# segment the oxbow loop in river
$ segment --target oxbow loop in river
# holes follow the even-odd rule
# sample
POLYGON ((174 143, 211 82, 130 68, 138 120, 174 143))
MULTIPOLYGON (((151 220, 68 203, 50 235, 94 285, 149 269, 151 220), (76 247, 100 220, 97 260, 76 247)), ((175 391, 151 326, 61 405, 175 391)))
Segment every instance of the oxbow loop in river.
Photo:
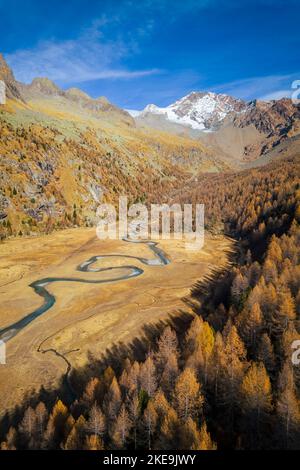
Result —
POLYGON ((56 300, 54 295, 49 292, 46 287, 50 284, 56 282, 75 282, 95 284, 101 284, 120 281, 139 276, 145 271, 133 265, 117 266, 112 266, 104 268, 92 268, 91 266, 96 262, 105 258, 118 258, 135 259, 148 266, 163 266, 169 264, 170 262, 163 250, 158 247, 158 243, 152 241, 132 240, 124 237, 123 241, 133 243, 139 243, 146 244, 156 257, 150 259, 128 255, 114 254, 100 255, 94 256, 82 263, 77 267, 77 271, 96 273, 109 271, 122 270, 126 271, 123 275, 102 280, 62 277, 51 277, 42 279, 35 281, 30 285, 37 294, 44 299, 43 304, 32 312, 28 314, 18 321, 0 330, 0 340, 7 342, 30 323, 50 309, 54 304, 56 300))

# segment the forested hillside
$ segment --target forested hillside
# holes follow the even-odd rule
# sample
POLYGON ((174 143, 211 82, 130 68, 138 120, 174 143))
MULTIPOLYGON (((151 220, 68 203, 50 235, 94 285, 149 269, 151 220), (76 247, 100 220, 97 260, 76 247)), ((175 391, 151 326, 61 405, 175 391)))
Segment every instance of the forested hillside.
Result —
POLYGON ((203 171, 216 172, 226 170, 227 166, 200 142, 183 136, 176 136, 149 129, 138 129, 134 121, 127 112, 115 106, 103 97, 94 99, 75 87, 65 91, 47 78, 37 78, 28 86, 16 81, 12 71, 0 53, 0 79, 6 84, 7 96, 6 104, 0 104, 0 240, 12 236, 32 235, 69 227, 96 225, 96 209, 100 203, 117 202, 119 194, 128 195, 129 203, 151 201, 157 193, 168 193, 182 182, 203 171))
POLYGON ((165 326, 158 337, 147 345, 144 360, 134 356, 104 359, 81 370, 73 371, 69 379, 69 394, 65 384, 60 389, 28 398, 24 406, 3 419, 2 449, 108 449, 131 448, 156 449, 215 449, 300 448, 300 368, 291 362, 293 341, 300 338, 299 322, 300 310, 299 228, 300 212, 299 161, 291 159, 277 162, 264 168, 225 176, 207 175, 175 197, 182 202, 204 202, 206 209, 207 224, 209 228, 224 226, 225 233, 236 238, 237 251, 233 268, 218 273, 206 283, 194 287, 193 294, 195 317, 179 327, 174 324, 165 326))

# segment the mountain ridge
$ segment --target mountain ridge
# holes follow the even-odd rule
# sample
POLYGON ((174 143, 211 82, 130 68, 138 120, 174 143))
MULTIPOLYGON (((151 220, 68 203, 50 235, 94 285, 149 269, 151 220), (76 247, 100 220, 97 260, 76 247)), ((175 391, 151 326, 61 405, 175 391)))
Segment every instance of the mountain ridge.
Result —
POLYGON ((140 118, 147 117, 148 114, 157 114, 164 115, 169 120, 175 123, 189 126, 194 129, 206 131, 218 126, 226 117, 229 114, 233 112, 240 112, 246 108, 246 103, 241 100, 225 94, 219 94, 212 92, 207 92, 193 91, 172 103, 166 107, 160 107, 153 104, 149 104, 140 112, 132 111, 136 118, 140 118))
POLYGON ((20 91, 20 85, 16 80, 14 76, 13 72, 5 60, 3 54, 0 53, 0 80, 1 80, 5 83, 6 87, 6 97, 9 99, 16 99, 21 101, 25 101, 24 100, 20 91))

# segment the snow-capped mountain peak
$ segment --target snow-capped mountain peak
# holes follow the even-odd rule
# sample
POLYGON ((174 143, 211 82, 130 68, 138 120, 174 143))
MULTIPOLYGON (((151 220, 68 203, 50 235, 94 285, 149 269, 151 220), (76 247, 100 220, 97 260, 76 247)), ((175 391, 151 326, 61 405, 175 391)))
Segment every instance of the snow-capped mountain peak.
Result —
POLYGON ((142 112, 136 115, 142 118, 150 114, 155 115, 162 115, 168 120, 175 123, 191 127, 191 128, 201 130, 208 130, 217 126, 229 113, 242 111, 247 105, 242 101, 223 94, 218 94, 211 92, 192 92, 174 103, 166 107, 159 107, 153 104, 147 105, 142 112))

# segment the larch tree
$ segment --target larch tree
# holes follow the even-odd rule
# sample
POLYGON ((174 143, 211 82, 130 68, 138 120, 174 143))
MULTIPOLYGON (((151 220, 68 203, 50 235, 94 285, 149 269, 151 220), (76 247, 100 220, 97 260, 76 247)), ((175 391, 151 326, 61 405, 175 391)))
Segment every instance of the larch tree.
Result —
POLYGON ((83 400, 86 405, 87 406, 91 406, 91 404, 95 402, 99 397, 100 386, 100 382, 98 378, 92 377, 89 381, 86 386, 83 396, 83 400))
POLYGON ((276 362, 273 345, 267 333, 264 333, 262 336, 260 341, 258 347, 256 355, 256 359, 258 362, 262 362, 265 366, 268 373, 272 378, 276 367, 276 362))
POLYGON ((267 258, 271 260, 279 267, 280 267, 282 260, 282 251, 277 238, 275 235, 273 235, 269 244, 267 252, 267 258))
POLYGON ((203 355, 202 349, 200 345, 189 355, 189 356, 186 361, 186 366, 194 370, 197 377, 200 379, 201 376, 204 376, 205 365, 205 361, 203 355), (200 373, 203 372, 202 374, 200 373))
POLYGON ((70 432, 67 437, 66 442, 63 444, 61 444, 61 448, 64 450, 79 450, 80 448, 80 444, 79 439, 78 432, 75 426, 73 426, 70 432))
POLYGON ((132 424, 128 413, 124 404, 122 404, 121 408, 115 423, 112 438, 114 444, 117 448, 121 449, 125 448, 126 441, 129 435, 132 424))
POLYGON ((163 367, 162 368, 162 373, 160 381, 161 386, 165 392, 169 395, 170 395, 174 388, 175 382, 178 375, 178 368, 177 355, 173 353, 169 353, 171 354, 167 357, 163 367))
POLYGON ((136 393, 131 394, 128 398, 129 404, 128 402, 129 416, 132 425, 133 433, 134 447, 136 450, 137 446, 137 434, 138 424, 140 416, 140 406, 139 397, 137 391, 134 392, 136 393))
POLYGON ((296 318, 296 312, 294 300, 289 289, 287 288, 279 293, 278 306, 277 314, 273 321, 275 328, 277 327, 277 331, 282 332, 288 328, 289 323, 294 321, 296 318))
POLYGON ((200 316, 196 316, 193 320, 187 333, 185 339, 186 344, 185 351, 187 355, 191 354, 195 351, 197 343, 197 339, 201 331, 203 324, 203 320, 200 316))
POLYGON ((200 433, 196 423, 190 416, 181 426, 179 432, 179 449, 188 450, 200 450, 200 433))
POLYGON ((106 419, 100 408, 95 401, 90 411, 88 420, 86 424, 86 428, 88 433, 98 436, 103 437, 106 431, 106 419))
POLYGON ((279 434, 279 438, 282 443, 283 440, 285 449, 299 449, 300 441, 300 404, 296 394, 292 367, 287 359, 279 377, 279 385, 278 383, 279 394, 276 407, 278 418, 279 434))
POLYGON ((17 438, 17 433, 15 428, 11 426, 7 432, 5 441, 1 442, 0 449, 3 450, 16 450, 17 438))
POLYGON ((103 380, 105 389, 108 390, 112 382, 113 378, 115 378, 115 374, 114 371, 111 366, 108 366, 105 370, 103 374, 103 380))
POLYGON ((247 265, 250 266, 252 262, 252 257, 251 252, 248 248, 245 259, 247 265))
POLYGON ((244 344, 237 331, 237 328, 233 325, 230 329, 225 342, 225 352, 228 357, 234 356, 235 357, 242 361, 245 360, 246 356, 246 350, 244 344))
POLYGON ((45 433, 48 416, 48 412, 44 403, 43 402, 39 402, 35 409, 36 419, 37 433, 36 431, 38 441, 40 446, 42 445, 44 437, 44 433, 45 433))
POLYGON ((253 288, 255 287, 258 282, 261 275, 261 268, 260 264, 256 261, 255 262, 251 264, 248 270, 248 274, 247 275, 250 287, 253 288))
POLYGON ((264 290, 266 286, 266 284, 263 276, 260 275, 258 280, 255 281, 255 284, 250 292, 245 305, 251 308, 253 304, 258 303, 261 307, 264 296, 264 290))
POLYGON ((179 448, 180 441, 179 440, 179 432, 182 425, 179 420, 176 412, 171 406, 168 411, 164 417, 162 421, 158 438, 156 448, 166 450, 179 448))
POLYGON ((92 435, 94 434, 86 436, 86 438, 84 448, 84 449, 94 451, 100 450, 104 450, 104 445, 102 439, 97 435, 92 435))
POLYGON ((233 324, 232 319, 230 314, 228 317, 228 319, 222 331, 222 336, 224 343, 225 344, 227 340, 229 334, 232 328, 233 324))
POLYGON ((226 416, 226 421, 229 427, 227 432, 231 435, 233 435, 233 431, 234 421, 237 409, 236 396, 237 398, 245 367, 246 351, 244 345, 238 334, 236 327, 233 325, 230 329, 225 340, 225 344, 224 353, 226 358, 224 363, 219 383, 218 403, 222 407, 224 420, 226 416))
POLYGON ((73 447, 73 449, 84 449, 85 444, 86 432, 86 421, 84 417, 85 416, 80 415, 78 419, 76 421, 73 427, 73 430, 75 427, 77 436, 77 441, 76 446, 73 447))
POLYGON ((212 311, 209 315, 207 319, 210 325, 213 327, 215 331, 222 331, 223 328, 226 323, 228 317, 226 309, 223 303, 220 303, 217 308, 212 311))
POLYGON ((242 305, 245 293, 246 293, 249 286, 249 282, 246 276, 244 276, 241 272, 237 272, 237 273, 233 281, 231 289, 231 293, 234 304, 240 307, 242 305))
POLYGON ((267 372, 263 363, 252 362, 243 379, 241 386, 241 399, 240 404, 243 411, 246 415, 246 426, 251 425, 251 418, 253 427, 256 431, 256 435, 258 440, 255 444, 258 445, 260 438, 260 425, 265 422, 266 416, 272 411, 272 396, 271 383, 267 372))
POLYGON ((140 374, 140 383, 141 387, 148 395, 148 397, 152 397, 154 394, 157 388, 157 382, 156 369, 151 355, 149 354, 147 357, 146 361, 141 365, 140 374))
POLYGON ((269 283, 268 285, 265 285, 262 291, 262 297, 259 303, 262 311, 265 325, 266 325, 269 336, 272 336, 275 331, 274 318, 274 312, 276 312, 278 308, 278 298, 276 290, 273 284, 269 283))
POLYGON ((66 439, 65 443, 61 443, 61 445, 62 449, 67 450, 79 450, 84 448, 84 443, 83 439, 84 435, 84 431, 86 427, 86 423, 84 417, 81 415, 78 419, 73 425, 66 439))
POLYGON ((239 331, 242 339, 247 347, 252 353, 256 350, 263 324, 262 314, 260 306, 258 303, 254 303, 251 307, 250 312, 246 306, 240 314, 239 325, 239 331))
POLYGON ((143 419, 147 437, 147 442, 148 450, 152 450, 152 438, 155 432, 158 418, 152 399, 150 399, 144 412, 143 419))
POLYGON ((121 388, 122 392, 122 395, 126 396, 126 395, 131 393, 131 384, 129 378, 130 371, 132 366, 131 361, 127 357, 123 363, 122 372, 119 378, 119 384, 121 388))
POLYGON ((170 356, 174 356, 177 361, 178 353, 178 342, 176 332, 172 330, 170 326, 167 326, 164 330, 159 339, 157 344, 158 348, 155 358, 157 363, 158 369, 162 370, 170 356))
POLYGON ((214 345, 214 333, 208 322, 204 322, 202 326, 201 330, 197 338, 197 347, 201 349, 204 363, 202 379, 205 386, 207 382, 208 366, 209 362, 213 349, 214 345))
POLYGON ((133 393, 137 391, 139 387, 140 366, 140 364, 136 361, 134 361, 128 372, 128 385, 130 393, 133 393))
POLYGON ((128 370, 124 368, 119 379, 119 383, 122 393, 122 395, 126 395, 125 396, 130 393, 130 385, 129 383, 128 370))
POLYGON ((209 369, 209 377, 210 387, 215 399, 217 403, 218 401, 219 388, 220 382, 220 378, 223 372, 226 362, 225 348, 222 336, 220 332, 217 332, 216 334, 214 346, 210 360, 209 369))
POLYGON ((268 258, 267 258, 264 263, 263 268, 263 272, 264 278, 267 284, 271 282, 274 284, 276 283, 278 277, 278 273, 277 268, 275 263, 272 259, 268 258))
POLYGON ((58 400, 55 404, 50 415, 47 425, 45 435, 45 441, 44 445, 48 448, 57 448, 64 439, 66 432, 66 423, 69 416, 68 410, 61 400, 58 400))
POLYGON ((216 444, 211 438, 210 434, 207 430, 207 426, 205 421, 204 421, 201 426, 199 434, 199 449, 202 450, 207 450, 209 451, 218 449, 216 444))
POLYGON ((200 376, 205 386, 207 381, 208 365, 210 357, 211 356, 214 344, 214 333, 208 322, 201 320, 200 321, 197 316, 193 321, 186 337, 187 350, 186 353, 188 357, 187 361, 187 365, 195 370, 196 374, 200 376))
POLYGON ((162 421, 168 412, 171 406, 164 393, 161 389, 158 389, 154 396, 152 400, 159 419, 159 423, 160 425, 162 421))
POLYGON ((29 406, 25 411, 24 415, 19 427, 19 430, 29 448, 34 448, 36 443, 37 420, 36 414, 32 407, 29 406))
POLYGON ((121 404, 121 391, 117 380, 115 376, 114 376, 107 392, 104 398, 104 410, 109 422, 109 424, 113 424, 117 418, 121 404))
POLYGON ((175 385, 173 400, 177 412, 179 417, 182 421, 186 421, 190 417, 194 417, 200 414, 202 406, 204 399, 201 393, 200 389, 200 385, 197 380, 195 374, 193 370, 189 368, 185 368, 178 378, 175 385))

